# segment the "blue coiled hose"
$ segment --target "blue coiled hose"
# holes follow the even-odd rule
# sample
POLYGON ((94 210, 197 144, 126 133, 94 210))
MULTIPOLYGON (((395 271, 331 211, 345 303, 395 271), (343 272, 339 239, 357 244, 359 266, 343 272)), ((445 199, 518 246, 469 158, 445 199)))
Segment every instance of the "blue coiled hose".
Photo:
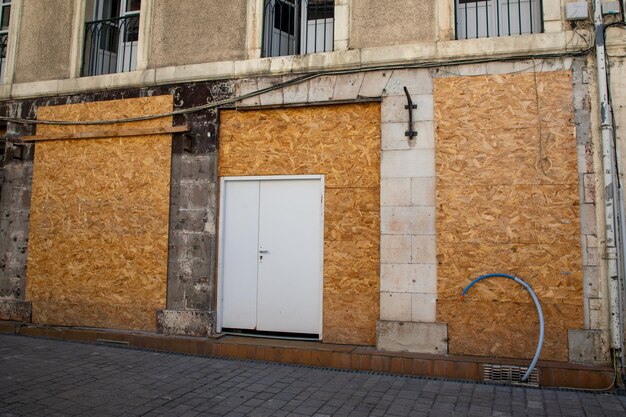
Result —
POLYGON ((531 363, 521 381, 526 382, 531 374, 539 358, 544 338, 544 316, 540 304, 536 295, 530 286, 520 278, 511 275, 499 273, 493 273, 480 276, 472 281, 461 293, 461 297, 464 297, 471 287, 477 283, 483 280, 494 277, 498 277, 510 279, 520 284, 528 291, 532 298, 537 309, 540 321, 540 330, 539 339, 534 357, 531 363))

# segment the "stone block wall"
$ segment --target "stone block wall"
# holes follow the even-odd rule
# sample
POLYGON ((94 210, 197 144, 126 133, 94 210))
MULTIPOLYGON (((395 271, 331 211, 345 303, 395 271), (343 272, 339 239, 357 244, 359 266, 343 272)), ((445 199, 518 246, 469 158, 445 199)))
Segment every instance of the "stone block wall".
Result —
MULTIPOLYGON (((7 320, 29 322, 31 311, 29 303, 24 302, 30 204, 31 186, 33 171, 33 153, 34 149, 32 145, 19 143, 18 137, 24 132, 28 132, 28 127, 9 123, 4 148, 2 184, 0 198, 0 256, 0 320, 7 320)), ((18 108, 13 106, 6 108, 6 114, 14 115, 18 108)))
MULTIPOLYGON (((168 262, 167 309, 155 315, 159 331, 172 334, 206 335, 213 331, 215 250, 216 234, 216 172, 215 159, 217 126, 216 113, 210 109, 176 116, 174 125, 188 125, 189 132, 174 135, 173 140, 170 210, 170 241, 168 262)), ((33 125, 9 125, 9 129, 2 195, 0 202, 0 248, 0 303, 24 299, 27 266, 28 234, 28 217, 34 145, 25 144, 13 145, 22 136, 36 133, 33 125)), ((168 94, 174 95, 174 110, 197 106, 231 97, 234 91, 228 82, 214 81, 97 92, 85 94, 0 102, 0 114, 14 117, 35 118, 38 107, 168 94)), ((17 312, 16 308, 2 307, 0 311, 0 319, 8 319, 4 311, 17 312)))

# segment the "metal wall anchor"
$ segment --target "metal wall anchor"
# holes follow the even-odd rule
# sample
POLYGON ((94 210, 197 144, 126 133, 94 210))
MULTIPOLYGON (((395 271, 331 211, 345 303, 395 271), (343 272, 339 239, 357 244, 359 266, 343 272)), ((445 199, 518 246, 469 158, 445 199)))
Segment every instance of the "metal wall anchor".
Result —
POLYGON ((408 136, 410 140, 417 136, 417 132, 413 130, 413 114, 412 110, 417 109, 417 105, 413 104, 412 99, 408 91, 407 87, 404 87, 404 91, 407 97, 407 99, 408 105, 405 105, 405 109, 408 109, 409 115, 409 120, 408 131, 405 132, 405 136, 408 136))

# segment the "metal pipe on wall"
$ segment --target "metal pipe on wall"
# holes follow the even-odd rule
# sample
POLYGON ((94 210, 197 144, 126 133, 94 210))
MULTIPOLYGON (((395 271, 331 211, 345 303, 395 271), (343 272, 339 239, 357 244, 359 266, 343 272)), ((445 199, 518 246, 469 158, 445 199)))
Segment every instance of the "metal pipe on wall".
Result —
POLYGON ((609 96, 608 78, 607 73, 603 18, 600 0, 594 0, 594 24, 596 36, 596 50, 597 84, 600 108, 604 192, 605 198, 606 248, 609 300, 609 326, 611 342, 611 346, 616 364, 623 371, 624 361, 623 319, 620 303, 621 299, 620 292, 623 273, 622 250, 623 238, 619 224, 621 203, 619 202, 620 190, 618 190, 615 164, 616 158, 612 117, 612 111, 609 96))

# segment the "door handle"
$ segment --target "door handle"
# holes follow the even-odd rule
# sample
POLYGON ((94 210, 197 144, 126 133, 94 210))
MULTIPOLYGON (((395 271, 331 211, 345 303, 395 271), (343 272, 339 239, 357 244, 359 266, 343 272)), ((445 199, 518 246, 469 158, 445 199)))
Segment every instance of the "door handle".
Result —
POLYGON ((269 251, 267 250, 259 250, 259 253, 264 254, 265 253, 269 253, 269 251))

